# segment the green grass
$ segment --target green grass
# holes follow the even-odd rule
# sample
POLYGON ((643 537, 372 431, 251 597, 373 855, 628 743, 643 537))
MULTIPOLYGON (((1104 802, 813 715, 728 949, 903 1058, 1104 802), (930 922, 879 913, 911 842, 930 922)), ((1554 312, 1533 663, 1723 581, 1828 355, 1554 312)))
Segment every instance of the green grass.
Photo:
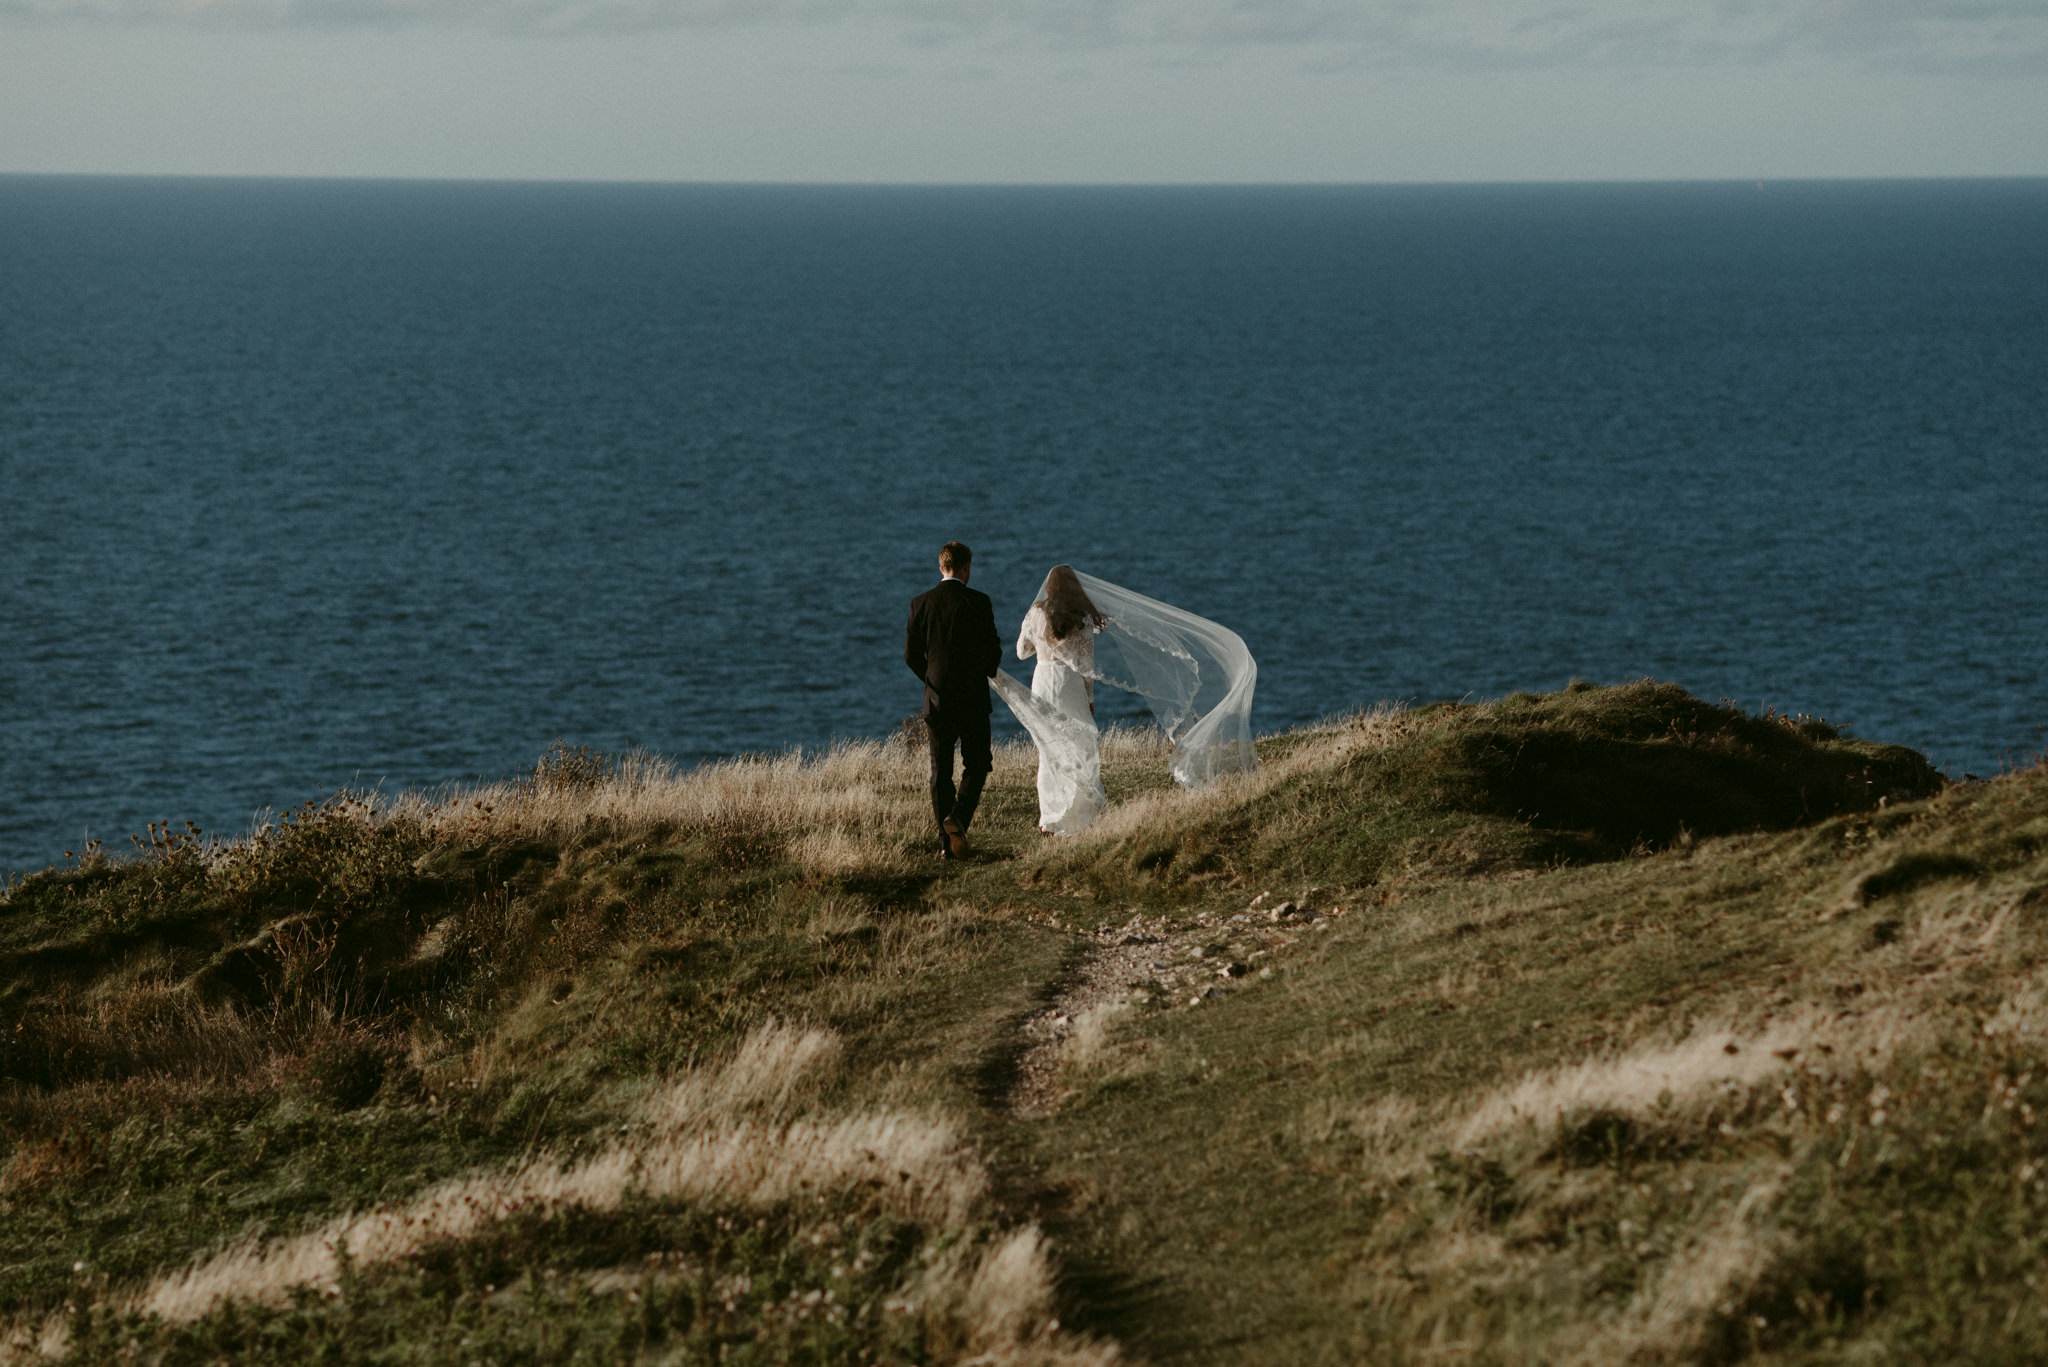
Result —
POLYGON ((1028 753, 1003 753, 964 866, 927 856, 919 754, 896 744, 673 777, 558 748, 527 781, 449 802, 310 806, 232 848, 157 833, 135 860, 87 860, 15 883, 0 904, 0 1300, 22 1335, 63 1332, 84 1360, 937 1362, 1131 1359, 1160 1362, 2038 1361, 2048 1356, 2048 1140, 2048 774, 1948 788, 1914 752, 1848 738, 1814 719, 1746 716, 1651 682, 1360 716, 1261 741, 1262 773, 1201 795, 1173 791, 1156 740, 1120 735, 1105 749, 1112 818, 1080 840, 1038 835, 1028 753), (735 1188, 530 1207, 305 1286, 167 1321, 137 1309, 159 1278, 244 1241, 280 1241, 538 1160, 567 1170, 650 1139, 646 1098, 712 1076, 774 1020, 827 1031, 831 1061, 792 1102, 718 1102, 697 1123, 755 1134, 881 1113, 947 1123, 986 1191, 951 1216, 903 1207, 882 1187, 836 1177, 799 1197, 735 1188), (1101 930, 1143 913, 1169 929, 1161 955, 1198 941, 1250 959, 1246 906, 1260 892, 1342 913, 1281 937, 1209 1000, 1145 993, 1067 1065, 1065 1102, 1031 1121, 1007 1111, 1025 1021, 1077 980, 1101 930), (962 1290, 1034 1226, 1051 1237, 1050 1292, 962 1290))

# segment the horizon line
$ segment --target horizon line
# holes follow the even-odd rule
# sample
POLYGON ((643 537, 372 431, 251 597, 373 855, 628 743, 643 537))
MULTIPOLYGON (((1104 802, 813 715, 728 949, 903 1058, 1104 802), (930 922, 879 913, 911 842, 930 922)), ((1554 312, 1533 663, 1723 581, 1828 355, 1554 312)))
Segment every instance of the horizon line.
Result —
POLYGON ((1963 173, 1939 175, 1854 175, 1848 174, 1637 177, 1587 177, 1240 180, 972 180, 625 177, 240 172, 144 171, 61 171, 0 169, 0 180, 76 180, 255 181, 430 185, 840 189, 1248 189, 1497 188, 1514 187, 1816 185, 1994 183, 2048 181, 2048 171, 2021 173, 1963 173))

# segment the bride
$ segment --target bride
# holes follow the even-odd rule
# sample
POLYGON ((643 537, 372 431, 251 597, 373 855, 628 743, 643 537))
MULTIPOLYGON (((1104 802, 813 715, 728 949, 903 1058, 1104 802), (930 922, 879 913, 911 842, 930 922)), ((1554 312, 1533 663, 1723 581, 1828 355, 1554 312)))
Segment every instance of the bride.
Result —
POLYGON ((1022 620, 1016 651, 1020 660, 1037 656, 1031 688, 1032 698, 1058 712, 1066 724, 1063 762, 1056 762, 1042 744, 1037 778, 1041 829, 1047 833, 1072 833, 1092 824, 1108 806, 1101 782, 1093 697, 1095 667, 1093 639, 1106 623, 1069 565, 1057 565, 1049 573, 1038 596, 1022 620))
POLYGON ((1030 691, 1000 669, 990 681, 1032 737, 1039 754, 1040 827, 1050 833, 1072 834, 1092 824, 1105 810, 1092 685, 1101 681, 1143 697, 1173 746, 1172 774, 1183 787, 1195 788, 1257 765, 1248 724, 1257 667, 1242 639, 1227 627, 1059 564, 1048 575, 1020 628, 1017 655, 1038 659, 1030 691))

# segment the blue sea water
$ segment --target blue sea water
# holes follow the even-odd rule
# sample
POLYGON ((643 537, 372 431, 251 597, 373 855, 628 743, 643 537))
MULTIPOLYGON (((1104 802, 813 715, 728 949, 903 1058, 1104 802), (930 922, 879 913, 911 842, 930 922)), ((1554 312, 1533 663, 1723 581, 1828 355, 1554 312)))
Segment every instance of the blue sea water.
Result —
POLYGON ((522 770, 552 739, 694 759, 885 733, 918 703, 900 656, 903 613, 950 536, 976 547, 975 581, 1014 622, 1049 565, 1061 560, 1237 627, 1261 663, 1255 725, 1272 730, 1380 700, 1458 697, 1649 674, 1746 705, 1816 713, 1977 773, 2035 756, 2048 732, 2048 181, 1209 189, 801 188, 0 177, 0 869, 39 868, 92 833, 115 847, 153 818, 239 832, 256 812, 346 785, 422 786, 522 770))

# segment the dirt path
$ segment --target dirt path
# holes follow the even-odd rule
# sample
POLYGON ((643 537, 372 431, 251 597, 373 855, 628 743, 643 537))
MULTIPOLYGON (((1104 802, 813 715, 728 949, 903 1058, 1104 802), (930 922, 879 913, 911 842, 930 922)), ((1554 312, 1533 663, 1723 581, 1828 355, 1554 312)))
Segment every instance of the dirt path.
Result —
POLYGON ((1130 1008, 1187 1009, 1228 992, 1252 987, 1271 975, 1273 962, 1344 914, 1344 907, 1328 905, 1314 888, 1298 903, 1260 894, 1245 911, 1227 916, 1206 912, 1188 918, 1134 916, 1122 925, 1096 932, 1077 981, 1043 1009, 1026 1018, 1022 1028, 1026 1044, 1007 1106, 1013 1119, 1033 1119, 1052 1113, 1066 1096, 1065 1065, 1075 1054, 1088 1055, 1100 1047, 1115 1013, 1130 1008))

